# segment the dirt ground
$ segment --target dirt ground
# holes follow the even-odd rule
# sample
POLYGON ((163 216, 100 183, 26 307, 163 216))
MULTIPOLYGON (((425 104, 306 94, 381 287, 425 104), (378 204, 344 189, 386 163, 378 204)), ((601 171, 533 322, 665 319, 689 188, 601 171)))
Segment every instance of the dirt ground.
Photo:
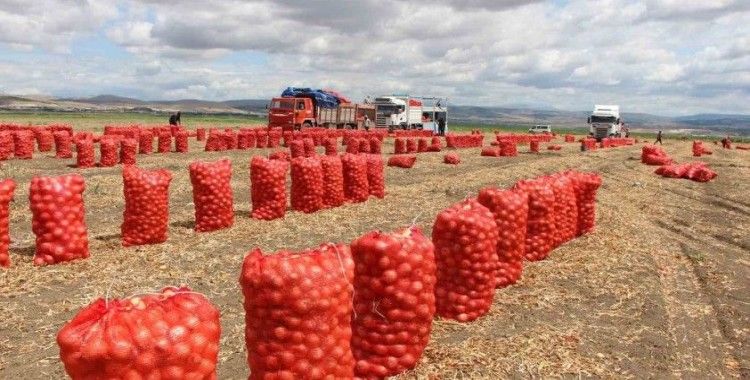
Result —
MULTIPOLYGON (((65 378, 54 337, 61 326, 84 306, 99 296, 121 297, 183 283, 208 296, 223 313, 219 379, 246 379, 243 309, 238 280, 243 255, 256 245, 267 252, 284 248, 299 249, 331 241, 349 241, 372 229, 389 230, 415 222, 429 234, 434 216, 443 208, 490 185, 506 187, 520 179, 569 168, 600 172, 604 180, 600 190, 596 232, 559 247, 547 260, 525 266, 522 282, 497 292, 491 314, 469 325, 436 319, 431 341, 419 366, 403 378, 438 379, 465 378, 585 377, 694 378, 750 377, 750 196, 750 152, 714 148, 713 156, 702 157, 720 176, 709 184, 652 175, 654 168, 639 163, 640 146, 580 153, 577 144, 564 144, 562 152, 523 153, 513 158, 480 157, 478 148, 458 151, 463 161, 458 167, 441 164, 443 153, 422 153, 413 169, 386 168, 388 197, 308 215, 290 211, 283 220, 261 221, 249 219, 249 158, 269 150, 206 153, 191 139, 191 153, 139 156, 139 165, 147 168, 166 167, 175 174, 170 189, 170 238, 166 244, 127 249, 120 246, 119 233, 123 205, 120 167, 83 170, 91 255, 88 260, 38 268, 30 263, 34 251, 28 207, 28 186, 32 175, 75 172, 67 162, 48 158, 3 162, 0 177, 13 177, 20 183, 11 209, 12 267, 0 273, 0 379, 38 379, 65 378), (192 232, 193 208, 187 165, 193 159, 211 160, 230 156, 234 166, 233 185, 237 218, 234 228, 213 233, 192 232)), ((679 161, 692 160, 689 142, 667 141, 664 149, 679 161)))

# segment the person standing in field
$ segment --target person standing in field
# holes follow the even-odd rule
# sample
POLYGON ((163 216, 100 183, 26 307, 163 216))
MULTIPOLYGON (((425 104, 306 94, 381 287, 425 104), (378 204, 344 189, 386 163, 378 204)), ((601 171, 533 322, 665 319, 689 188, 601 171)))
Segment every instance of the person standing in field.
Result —
POLYGON ((656 137, 656 141, 653 143, 656 144, 657 142, 661 145, 663 145, 662 142, 662 132, 663 131, 659 130, 656 137))
POLYGON ((181 119, 180 121, 181 113, 179 110, 176 114, 174 114, 170 115, 169 122, 170 125, 175 125, 173 126, 181 125, 181 119))
POLYGON ((444 136, 445 132, 445 119, 443 118, 439 118, 438 121, 438 133, 440 136, 444 136))
POLYGON ((371 122, 368 116, 366 115, 365 114, 363 124, 365 131, 369 131, 371 126, 371 122))

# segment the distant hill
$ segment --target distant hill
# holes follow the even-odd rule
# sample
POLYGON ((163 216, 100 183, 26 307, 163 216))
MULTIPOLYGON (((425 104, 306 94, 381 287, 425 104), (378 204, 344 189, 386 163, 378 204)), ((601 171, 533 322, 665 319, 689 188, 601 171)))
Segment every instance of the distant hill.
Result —
MULTIPOLYGON (((235 114, 265 116, 268 99, 241 99, 221 101, 211 101, 196 99, 166 100, 143 100, 106 94, 87 98, 64 98, 58 99, 47 97, 0 95, 0 111, 97 112, 123 112, 168 113, 180 110, 184 113, 213 114, 235 114)), ((520 125, 547 124, 560 127, 585 127, 589 111, 569 111, 557 110, 546 104, 533 105, 518 104, 511 106, 490 107, 449 105, 449 121, 462 123, 520 125)), ((675 117, 670 117, 641 113, 633 113, 623 112, 623 119, 632 129, 671 129, 704 133, 714 133, 729 132, 750 135, 750 115, 726 114, 703 114, 675 117)))

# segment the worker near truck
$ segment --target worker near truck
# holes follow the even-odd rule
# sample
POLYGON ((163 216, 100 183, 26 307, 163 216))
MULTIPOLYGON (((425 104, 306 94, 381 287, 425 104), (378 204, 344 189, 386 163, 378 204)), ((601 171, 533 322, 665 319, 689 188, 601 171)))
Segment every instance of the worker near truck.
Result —
POLYGON ((366 114, 364 117, 363 124, 365 131, 369 131, 371 126, 371 122, 368 116, 366 114))
POLYGON ((656 141, 653 143, 656 144, 657 142, 661 145, 663 145, 662 142, 662 132, 663 131, 659 130, 656 137, 656 141))
POLYGON ((722 146, 725 149, 731 149, 731 142, 732 142, 728 134, 726 137, 721 140, 722 146))
POLYGON ((443 118, 439 118, 438 121, 438 133, 440 136, 444 136, 445 134, 445 119, 443 118))

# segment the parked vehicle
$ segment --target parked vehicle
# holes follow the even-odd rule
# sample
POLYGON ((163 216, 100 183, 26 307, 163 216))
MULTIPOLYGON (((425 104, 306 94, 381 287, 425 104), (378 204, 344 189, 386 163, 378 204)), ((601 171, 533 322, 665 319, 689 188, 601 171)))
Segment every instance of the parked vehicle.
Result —
POLYGON ((532 134, 538 134, 545 133, 550 134, 552 133, 551 126, 549 125, 536 125, 532 127, 531 127, 528 132, 532 134))
POLYGON ((620 114, 619 105, 595 105, 591 116, 589 116, 587 122, 589 125, 590 134, 598 141, 606 137, 622 137, 624 124, 621 119, 620 114))
POLYGON ((281 128, 285 130, 295 130, 312 127, 337 128, 346 128, 355 129, 360 127, 366 114, 371 120, 375 118, 375 106, 368 104, 361 104, 341 102, 339 94, 332 95, 322 90, 313 90, 306 88, 288 88, 283 92, 281 97, 273 98, 268 108, 268 116, 269 128, 281 128))
POLYGON ((423 129, 422 116, 422 110, 423 104, 422 100, 406 95, 393 95, 391 96, 383 96, 374 98, 374 103, 376 111, 375 126, 381 128, 389 128, 389 130, 400 129, 423 129))
POLYGON ((447 114, 448 110, 447 105, 447 98, 433 97, 423 97, 419 98, 423 101, 422 112, 422 119, 423 129, 432 130, 435 134, 439 134, 439 121, 443 120, 445 126, 443 132, 447 134, 448 128, 448 123, 447 114))

